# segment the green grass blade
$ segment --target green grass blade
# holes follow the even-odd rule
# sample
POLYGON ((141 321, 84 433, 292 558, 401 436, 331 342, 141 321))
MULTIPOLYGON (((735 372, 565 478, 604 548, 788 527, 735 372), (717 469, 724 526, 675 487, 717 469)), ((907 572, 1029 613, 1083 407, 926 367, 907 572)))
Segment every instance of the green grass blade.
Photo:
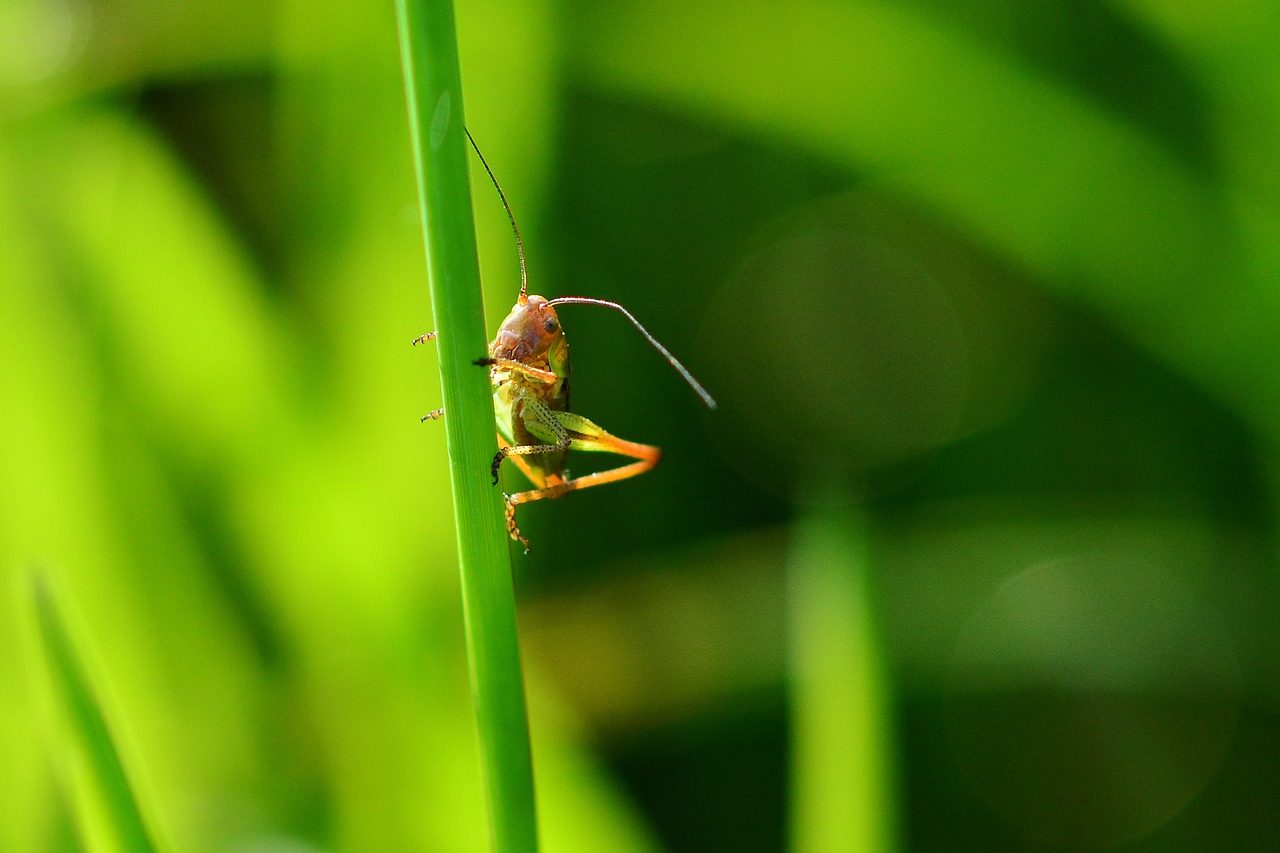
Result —
POLYGON ((426 248, 432 305, 438 332, 439 357, 470 666, 493 843, 502 852, 537 850, 537 827, 526 707, 518 644, 510 559, 500 492, 489 479, 490 463, 496 451, 495 422, 487 371, 472 364, 486 353, 486 337, 470 194, 460 77, 452 3, 447 0, 397 0, 396 5, 426 248))
POLYGON ((54 702, 58 743, 69 747, 70 762, 61 775, 67 800, 77 816, 79 833, 86 850, 119 851, 123 853, 149 853, 156 850, 99 700, 87 674, 83 658, 67 625, 56 587, 42 574, 32 575, 32 593, 37 631, 54 702))
POLYGON ((792 775, 791 850, 796 853, 842 850, 888 853, 895 848, 890 711, 869 592, 869 562, 865 522, 857 505, 835 503, 816 506, 797 524, 788 564, 788 620, 792 723, 792 775))

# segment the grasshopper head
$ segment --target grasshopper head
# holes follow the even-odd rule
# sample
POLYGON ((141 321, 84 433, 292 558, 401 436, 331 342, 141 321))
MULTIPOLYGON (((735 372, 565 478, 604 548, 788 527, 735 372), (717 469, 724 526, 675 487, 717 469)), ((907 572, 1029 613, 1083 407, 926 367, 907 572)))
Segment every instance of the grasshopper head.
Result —
POLYGON ((547 361, 557 373, 557 365, 567 360, 567 349, 558 317, 554 309, 545 298, 535 295, 530 295, 517 303, 502 324, 494 341, 492 356, 526 363, 547 361))

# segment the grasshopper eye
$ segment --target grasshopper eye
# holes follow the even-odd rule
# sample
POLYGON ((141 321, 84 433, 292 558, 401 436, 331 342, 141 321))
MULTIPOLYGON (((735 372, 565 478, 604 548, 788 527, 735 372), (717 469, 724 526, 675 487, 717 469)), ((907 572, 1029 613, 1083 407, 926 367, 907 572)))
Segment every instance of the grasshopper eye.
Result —
POLYGON ((559 330, 559 326, 558 321, 554 318, 548 318, 543 324, 543 328, 549 333, 553 334, 559 330))

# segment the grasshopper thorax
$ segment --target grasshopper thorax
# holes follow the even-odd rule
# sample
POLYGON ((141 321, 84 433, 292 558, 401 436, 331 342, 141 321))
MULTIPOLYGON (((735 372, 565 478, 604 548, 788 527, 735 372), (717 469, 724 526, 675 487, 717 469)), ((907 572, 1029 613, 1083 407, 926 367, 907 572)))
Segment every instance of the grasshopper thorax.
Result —
POLYGON ((559 350, 564 349, 564 337, 557 314, 545 298, 537 295, 529 295, 520 299, 503 322, 492 345, 492 356, 525 363, 562 360, 559 350))

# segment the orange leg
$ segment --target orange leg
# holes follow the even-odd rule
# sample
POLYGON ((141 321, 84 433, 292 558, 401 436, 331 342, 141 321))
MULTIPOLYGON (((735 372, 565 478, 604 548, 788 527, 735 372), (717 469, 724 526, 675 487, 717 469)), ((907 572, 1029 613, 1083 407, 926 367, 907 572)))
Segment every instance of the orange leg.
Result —
POLYGON ((661 450, 657 447, 624 440, 610 434, 590 420, 576 413, 552 410, 535 400, 527 399, 519 414, 530 434, 547 443, 539 445, 513 445, 499 435, 500 449, 494 460, 494 475, 502 458, 511 458, 529 478, 536 488, 506 496, 508 530, 512 537, 528 546, 527 541, 520 535, 515 522, 515 512, 518 505, 539 500, 558 498, 572 491, 625 480, 652 469, 661 459, 661 450), (562 451, 575 450, 611 453, 631 458, 637 461, 616 468, 567 480, 557 472, 550 473, 530 465, 521 457, 562 451))
MULTIPOLYGON (((499 432, 497 437, 500 453, 495 462, 499 461, 503 458, 510 458, 527 478, 540 489, 556 487, 564 483, 564 478, 556 473, 545 473, 531 466, 522 454, 506 456, 504 452, 513 447, 499 432)), ((510 538, 521 543, 527 554, 530 548, 529 541, 520 533, 515 517, 515 504, 512 499, 513 496, 504 494, 505 511, 507 527, 510 538)))
MULTIPOLYGON (((499 435, 499 445, 508 448, 505 458, 510 458, 530 480, 535 485, 534 489, 504 496, 508 531, 511 538, 522 543, 527 554, 529 542, 519 531, 515 516, 518 505, 546 499, 555 499, 573 491, 625 480, 643 473, 655 467, 661 458, 660 448, 619 439, 604 432, 597 427, 598 433, 594 435, 574 435, 569 441, 569 448, 574 449, 614 453, 636 459, 633 463, 567 480, 558 474, 543 474, 532 467, 518 454, 509 452, 512 446, 499 435)), ((549 450, 559 450, 559 447, 549 446, 549 450)))
MULTIPOLYGON (((643 473, 655 467, 661 459, 661 448, 626 441, 609 436, 607 442, 596 438, 591 440, 595 446, 588 448, 580 446, 580 440, 574 440, 570 446, 576 449, 589 449, 615 453, 639 460, 613 469, 594 473, 555 483, 548 483, 537 488, 508 496, 508 501, 513 506, 545 499, 555 499, 573 491, 625 480, 643 473)), ((511 456, 512 460, 519 460, 517 456, 511 456)))

